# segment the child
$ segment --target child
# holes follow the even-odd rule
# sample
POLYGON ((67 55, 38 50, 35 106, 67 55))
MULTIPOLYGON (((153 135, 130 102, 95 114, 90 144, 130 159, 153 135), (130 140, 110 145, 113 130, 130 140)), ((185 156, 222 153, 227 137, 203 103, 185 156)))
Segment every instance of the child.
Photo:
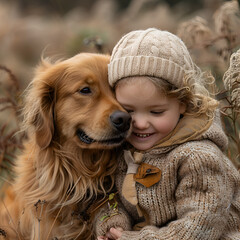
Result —
POLYGON ((95 228, 98 239, 142 240, 147 239, 170 240, 218 240, 240 240, 240 175, 231 162, 223 153, 227 147, 227 139, 222 129, 217 109, 218 103, 210 95, 205 86, 209 81, 209 77, 205 74, 194 64, 184 43, 176 36, 168 32, 151 28, 144 31, 134 31, 125 35, 114 48, 109 66, 109 82, 115 91, 117 99, 121 104, 132 116, 132 133, 119 157, 119 165, 116 174, 116 186, 117 187, 120 207, 103 208, 98 214, 95 220, 95 228))

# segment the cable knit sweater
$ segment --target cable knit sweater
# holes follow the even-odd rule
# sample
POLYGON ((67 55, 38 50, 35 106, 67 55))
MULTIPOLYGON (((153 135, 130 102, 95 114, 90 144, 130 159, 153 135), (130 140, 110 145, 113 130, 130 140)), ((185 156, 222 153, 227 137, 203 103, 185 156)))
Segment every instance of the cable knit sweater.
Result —
POLYGON ((216 117, 209 128, 205 131, 196 135, 198 119, 184 118, 180 121, 183 127, 178 127, 173 136, 156 147, 144 153, 142 161, 157 167, 161 170, 162 174, 160 181, 148 188, 136 182, 137 195, 139 206, 147 213, 148 225, 143 227, 140 231, 133 231, 133 226, 142 220, 138 215, 136 207, 132 205, 123 197, 121 193, 123 181, 126 175, 127 167, 122 154, 120 157, 118 170, 116 174, 116 186, 118 190, 120 201, 122 205, 119 209, 120 214, 113 217, 106 221, 101 222, 100 217, 106 213, 107 209, 102 209, 97 216, 95 220, 95 227, 97 236, 103 235, 113 226, 121 226, 125 230, 122 235, 121 240, 142 240, 146 239, 171 240, 240 240, 240 175, 229 159, 223 153, 227 146, 227 139, 222 129, 219 117, 216 117))

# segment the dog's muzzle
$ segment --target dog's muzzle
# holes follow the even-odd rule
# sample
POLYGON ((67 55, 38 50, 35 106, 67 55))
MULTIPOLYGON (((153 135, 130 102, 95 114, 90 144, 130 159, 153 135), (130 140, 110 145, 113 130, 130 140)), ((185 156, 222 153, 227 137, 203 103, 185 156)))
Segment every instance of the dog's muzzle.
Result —
POLYGON ((84 143, 89 145, 96 142, 105 145, 118 145, 122 143, 128 135, 131 124, 131 117, 128 113, 120 111, 116 111, 111 114, 109 118, 111 124, 113 128, 112 134, 108 137, 105 139, 97 140, 90 137, 87 133, 80 129, 77 130, 77 135, 80 140, 84 143))

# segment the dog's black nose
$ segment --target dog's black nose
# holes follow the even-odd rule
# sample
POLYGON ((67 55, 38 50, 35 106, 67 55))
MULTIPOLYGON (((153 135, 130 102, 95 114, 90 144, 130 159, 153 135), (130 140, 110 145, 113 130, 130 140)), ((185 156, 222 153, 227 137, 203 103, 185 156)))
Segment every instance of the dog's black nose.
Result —
POLYGON ((110 116, 110 120, 112 124, 117 130, 122 132, 127 131, 130 127, 131 122, 131 118, 130 114, 129 114, 125 112, 120 111, 117 111, 113 112, 110 116))

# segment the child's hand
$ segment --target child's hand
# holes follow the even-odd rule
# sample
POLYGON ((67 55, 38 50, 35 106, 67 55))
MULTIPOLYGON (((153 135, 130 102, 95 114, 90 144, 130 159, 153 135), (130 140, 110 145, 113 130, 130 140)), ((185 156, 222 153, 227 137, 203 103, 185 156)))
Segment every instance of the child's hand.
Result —
POLYGON ((107 232, 105 236, 100 236, 96 239, 99 240, 116 240, 120 239, 120 238, 122 235, 123 229, 119 227, 115 228, 112 227, 110 230, 110 231, 107 232))
POLYGON ((110 232, 112 239, 116 240, 120 239, 120 238, 122 235, 123 229, 119 227, 115 228, 112 227, 109 232, 110 232))

